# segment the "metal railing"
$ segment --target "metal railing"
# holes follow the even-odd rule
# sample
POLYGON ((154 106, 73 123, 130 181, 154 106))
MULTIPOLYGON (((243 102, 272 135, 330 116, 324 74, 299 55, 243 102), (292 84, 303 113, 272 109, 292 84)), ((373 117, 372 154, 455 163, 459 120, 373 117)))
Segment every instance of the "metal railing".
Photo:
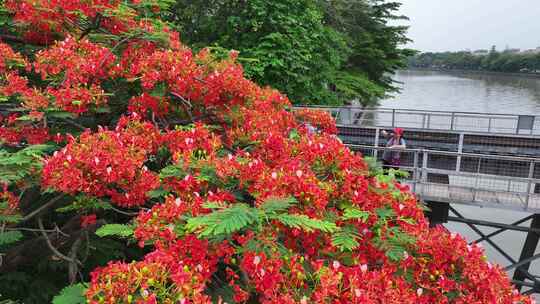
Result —
POLYGON ((349 126, 350 125, 376 127, 396 127, 433 130, 440 130, 462 132, 470 132, 504 134, 513 134, 540 135, 540 115, 495 114, 491 113, 461 112, 431 111, 404 109, 398 109, 380 108, 370 109, 354 106, 337 107, 323 106, 309 106, 307 107, 323 110, 331 113, 334 117, 339 125, 349 126))
MULTIPOLYGON (((411 149, 400 150, 401 158, 400 170, 409 172, 409 177, 405 178, 402 182, 409 185, 412 191, 425 201, 436 201, 448 203, 455 203, 488 207, 518 210, 540 213, 540 159, 534 158, 515 157, 453 152, 411 149)), ((365 156, 371 156, 380 161, 385 148, 362 145, 348 145, 351 149, 360 152, 365 156)))

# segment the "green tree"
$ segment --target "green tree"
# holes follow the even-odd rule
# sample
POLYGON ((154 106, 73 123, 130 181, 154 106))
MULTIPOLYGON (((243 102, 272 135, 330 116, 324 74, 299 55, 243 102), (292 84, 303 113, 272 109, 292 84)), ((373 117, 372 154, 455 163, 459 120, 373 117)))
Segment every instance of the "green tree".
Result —
POLYGON ((429 52, 420 54, 409 58, 409 66, 415 68, 430 68, 454 70, 456 69, 467 70, 483 70, 487 71, 517 73, 520 72, 536 73, 540 68, 540 54, 527 52, 523 53, 518 53, 510 51, 499 52, 493 47, 489 53, 485 55, 476 54, 466 51, 433 53, 429 52))
POLYGON ((264 85, 270 85, 286 92, 291 99, 300 103, 338 103, 337 95, 329 90, 336 76, 335 71, 339 69, 347 58, 349 51, 343 35, 323 24, 323 16, 317 6, 310 0, 289 0, 267 1, 262 0, 244 1, 231 0, 215 1, 196 1, 178 0, 167 18, 178 26, 183 35, 184 40, 196 47, 212 45, 223 48, 238 50, 247 75, 255 81, 264 85))
POLYGON ((407 27, 391 25, 389 21, 407 19, 395 14, 401 3, 378 0, 335 0, 331 1, 313 0, 242 1, 234 0, 209 1, 205 0, 178 0, 165 17, 183 32, 183 39, 196 48, 208 45, 239 50, 241 59, 248 75, 257 82, 275 87, 287 93, 295 103, 308 103, 339 104, 356 99, 365 104, 371 103, 384 96, 387 92, 396 90, 390 75, 397 69, 406 67, 406 59, 414 53, 400 47, 410 40, 405 36, 407 27))
POLYGON ((402 4, 398 2, 381 0, 339 0, 327 1, 319 0, 320 6, 324 8, 326 21, 336 30, 345 34, 352 52, 347 61, 345 68, 348 72, 360 75, 364 75, 372 82, 385 90, 395 90, 391 76, 394 71, 406 67, 406 58, 414 54, 413 50, 401 48, 410 40, 406 35, 408 27, 400 25, 391 25, 409 19, 404 16, 396 14, 402 4))

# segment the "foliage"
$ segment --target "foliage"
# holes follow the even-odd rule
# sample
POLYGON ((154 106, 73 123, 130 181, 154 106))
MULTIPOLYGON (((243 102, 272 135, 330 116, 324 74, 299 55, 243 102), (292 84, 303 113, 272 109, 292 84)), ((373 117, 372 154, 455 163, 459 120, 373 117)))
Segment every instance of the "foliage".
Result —
MULTIPOLYGON (((308 110, 294 112, 288 97, 269 87, 261 87, 246 78, 234 52, 216 56, 209 48, 194 52, 179 40, 179 34, 157 17, 169 13, 170 1, 91 1, 5 0, 3 6, 10 26, 0 32, 0 95, 3 101, 0 134, 3 151, 0 160, 5 175, 0 192, 0 299, 30 304, 39 303, 264 303, 532 303, 531 299, 516 292, 501 268, 487 263, 482 249, 441 228, 430 228, 414 195, 394 179, 400 172, 385 174, 346 147, 336 136, 336 126, 329 114, 308 110)), ((269 8, 274 8, 281 21, 291 25, 282 2, 243 1, 247 12, 257 12, 252 21, 265 18, 269 8)), ((299 1, 289 8, 307 25, 319 26, 323 17, 310 2, 299 1)), ((305 34, 307 41, 317 42, 322 37, 305 34)), ((384 19, 383 10, 373 8, 372 13, 384 19)), ((246 19, 230 21, 239 26, 247 26, 246 19)), ((290 47, 294 56, 303 53, 290 47)), ((367 71, 362 75, 374 81, 367 71)), ((265 24, 252 23, 257 29, 265 24)))
POLYGON ((3 246, 12 243, 16 242, 24 237, 20 231, 6 231, 4 232, 0 232, 0 246, 3 246))
POLYGON ((0 150, 0 183, 6 184, 17 182, 27 177, 31 176, 33 172, 41 168, 41 161, 46 151, 53 149, 52 146, 42 145, 33 145, 11 153, 5 150, 0 150))
POLYGON ((409 65, 414 68, 431 68, 451 70, 462 70, 485 71, 499 72, 522 73, 538 73, 540 70, 540 53, 515 53, 511 51, 505 51, 499 52, 494 49, 492 51, 478 54, 466 51, 457 52, 427 53, 422 53, 410 58, 409 65))
POLYGON ((320 1, 316 0, 242 1, 231 0, 215 1, 187 1, 179 0, 164 16, 183 32, 184 40, 196 47, 215 45, 221 48, 238 50, 247 75, 260 84, 272 86, 286 93, 295 102, 307 104, 340 104, 356 100, 365 104, 372 103, 394 89, 391 79, 385 75, 405 66, 406 58, 411 54, 410 50, 401 50, 401 44, 408 41, 405 35, 406 27, 388 25, 389 21, 402 18, 392 15, 401 5, 396 2, 358 0, 352 1, 320 1))
POLYGON ((407 26, 397 25, 409 19, 405 16, 396 14, 402 4, 398 1, 374 0, 344 0, 328 1, 318 0, 319 5, 323 8, 326 23, 341 33, 345 33, 348 45, 351 51, 344 67, 337 76, 336 85, 338 94, 348 98, 354 97, 365 103, 372 102, 389 92, 397 91, 390 76, 397 70, 406 67, 408 57, 412 56, 415 51, 401 47, 411 40, 406 36, 407 26))
POLYGON ((125 237, 129 237, 133 235, 133 227, 128 225, 116 224, 108 224, 103 226, 96 230, 96 235, 100 237, 111 236, 125 237))
POLYGON ((86 304, 86 299, 84 295, 86 288, 85 284, 79 283, 77 284, 68 286, 63 289, 60 294, 53 298, 52 304, 86 304))

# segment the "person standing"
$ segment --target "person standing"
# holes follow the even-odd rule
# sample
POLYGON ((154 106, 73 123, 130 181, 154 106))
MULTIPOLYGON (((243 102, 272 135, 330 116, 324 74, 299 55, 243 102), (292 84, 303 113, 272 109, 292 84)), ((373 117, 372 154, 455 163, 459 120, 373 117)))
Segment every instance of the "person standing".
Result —
POLYGON ((406 149, 406 143, 403 137, 404 130, 400 128, 395 128, 392 132, 388 133, 385 129, 381 133, 384 137, 388 138, 385 149, 383 153, 382 159, 383 163, 383 168, 388 169, 392 168, 398 170, 401 163, 401 150, 406 149))

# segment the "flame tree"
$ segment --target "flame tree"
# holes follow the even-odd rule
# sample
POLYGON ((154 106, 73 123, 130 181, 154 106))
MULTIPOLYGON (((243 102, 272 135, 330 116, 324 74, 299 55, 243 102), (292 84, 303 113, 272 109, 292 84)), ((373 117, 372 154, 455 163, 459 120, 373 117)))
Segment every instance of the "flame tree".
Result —
POLYGON ((486 263, 482 248, 468 245, 463 238, 439 228, 430 229, 415 196, 389 176, 380 175, 339 141, 331 116, 313 111, 292 112, 288 98, 271 88, 262 88, 244 77, 233 51, 227 59, 219 60, 207 50, 195 53, 180 42, 179 35, 155 16, 170 3, 152 0, 127 1, 109 0, 64 1, 42 0, 3 0, 1 9, 0 76, 1 123, 0 178, 2 185, 0 196, 0 297, 26 303, 47 303, 54 296, 53 303, 431 303, 532 303, 514 289, 500 267, 486 263))

